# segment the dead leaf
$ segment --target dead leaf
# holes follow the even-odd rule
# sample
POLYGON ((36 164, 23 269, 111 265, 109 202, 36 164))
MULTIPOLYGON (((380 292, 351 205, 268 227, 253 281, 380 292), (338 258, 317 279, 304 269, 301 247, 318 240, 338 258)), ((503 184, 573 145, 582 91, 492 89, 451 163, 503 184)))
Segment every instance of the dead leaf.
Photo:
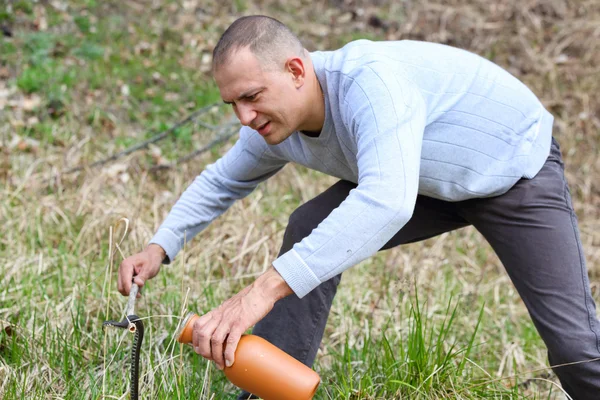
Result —
POLYGON ((183 9, 186 10, 190 11, 191 10, 195 10, 198 6, 198 2, 194 0, 185 1, 185 0, 182 3, 183 9))
POLYGON ((130 174, 127 172, 128 166, 124 163, 116 163, 104 168, 104 172, 107 177, 119 179, 122 183, 126 184, 131 178, 130 174))
POLYGON ((3 110, 4 108, 8 103, 8 98, 12 93, 13 92, 9 89, 6 89, 1 86, 0 87, 0 110, 3 110))
POLYGON ((35 153, 39 148, 39 141, 35 140, 31 138, 24 138, 18 135, 13 135, 13 136, 8 146, 9 150, 18 150, 24 152, 30 151, 35 153))
POLYGON ((160 147, 156 146, 157 145, 150 144, 148 147, 150 154, 154 157, 159 157, 162 155, 162 151, 160 147))
POLYGON ((63 1, 53 0, 55 1, 50 1, 50 4, 55 8, 58 10, 63 11, 63 12, 68 10, 69 7, 67 2, 63 1))
POLYGON ((567 54, 562 53, 555 57, 554 62, 556 64, 564 64, 569 62, 569 58, 567 54))
POLYGON ((104 170, 105 174, 109 177, 113 178, 116 177, 126 171, 128 167, 127 164, 121 163, 116 163, 104 168, 104 170))
POLYGON ((107 131, 112 134, 116 127, 115 123, 112 118, 105 117, 101 117, 100 122, 103 128, 107 131))
POLYGON ((137 43, 134 49, 135 54, 142 55, 147 55, 152 54, 153 50, 153 45, 147 42, 144 41, 137 43))
POLYGON ((170 101, 175 101, 179 100, 179 96, 177 93, 169 92, 165 94, 165 100, 170 101))
POLYGON ((32 111, 36 109, 41 103, 41 98, 34 94, 33 95, 25 97, 23 99, 21 103, 21 106, 24 111, 32 111))
POLYGON ((41 6, 36 6, 34 10, 35 14, 35 16, 34 27, 39 31, 46 31, 48 28, 48 24, 47 22, 45 8, 41 6))
POLYGON ((27 148, 27 143, 23 140, 18 143, 16 148, 21 151, 26 151, 28 147, 27 148))
POLYGON ((163 79, 161 74, 157 71, 156 71, 152 73, 152 78, 154 83, 157 84, 164 84, 164 79, 163 79))
POLYGON ((184 68, 190 69, 194 69, 198 68, 198 59, 197 55, 194 54, 194 52, 185 52, 182 58, 179 59, 178 63, 184 68))
POLYGON ((47 21, 45 17, 43 16, 41 16, 34 21, 34 27, 39 31, 46 31, 48 27, 47 21))
MULTIPOLYGON (((15 129, 17 129, 25 126, 25 122, 20 119, 15 119, 11 118, 10 121, 11 126, 15 129)), ((10 106, 10 101, 9 104, 10 106)))

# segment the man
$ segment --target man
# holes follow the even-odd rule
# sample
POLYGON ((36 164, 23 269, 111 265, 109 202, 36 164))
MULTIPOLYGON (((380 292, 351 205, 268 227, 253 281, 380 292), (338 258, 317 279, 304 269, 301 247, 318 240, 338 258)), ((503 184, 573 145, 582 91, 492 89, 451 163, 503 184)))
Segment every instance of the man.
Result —
POLYGON ((256 324, 254 331, 310 367, 315 358, 342 271, 383 249, 424 239, 471 224, 481 232, 498 254, 548 348, 550 365, 576 363, 554 368, 565 390, 573 399, 596 399, 600 391, 600 361, 584 362, 600 357, 600 328, 590 290, 578 229, 564 175, 559 146, 552 138, 552 117, 528 88, 500 67, 472 53, 438 44, 408 41, 386 42, 355 41, 336 51, 307 53, 295 35, 278 21, 262 16, 240 18, 227 29, 214 50, 213 73, 224 102, 230 104, 243 125, 238 142, 226 155, 210 166, 185 191, 144 251, 128 258, 120 266, 118 286, 121 294, 128 295, 132 280, 140 286, 158 273, 161 263, 170 263, 183 245, 184 238, 195 235, 232 204, 292 161, 340 178, 339 182, 295 211, 290 218, 279 256, 270 269, 246 288, 200 319, 194 326, 193 341, 197 353, 215 362, 219 369, 234 362, 234 350, 242 333, 256 324))

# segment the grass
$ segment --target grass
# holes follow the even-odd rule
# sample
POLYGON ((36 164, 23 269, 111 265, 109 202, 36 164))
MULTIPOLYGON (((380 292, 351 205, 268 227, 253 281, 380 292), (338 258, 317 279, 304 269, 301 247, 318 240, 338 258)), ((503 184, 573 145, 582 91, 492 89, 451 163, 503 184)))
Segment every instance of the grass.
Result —
MULTIPOLYGON (((408 317, 405 321, 406 331, 390 335, 368 332, 361 338, 363 345, 359 348, 349 345, 351 339, 347 338, 341 353, 334 353, 340 361, 336 377, 343 377, 331 384, 336 390, 335 398, 372 397, 381 398, 430 398, 434 396, 441 398, 456 398, 461 397, 462 388, 454 387, 454 380, 458 378, 464 379, 463 374, 475 342, 476 333, 483 314, 483 307, 473 333, 461 347, 460 340, 452 337, 452 326, 457 313, 457 303, 453 306, 449 303, 447 309, 440 313, 441 319, 437 323, 420 308, 416 295, 416 304, 409 304, 408 317)), ((388 320, 385 325, 398 325, 396 321, 388 320)))
MULTIPOLYGON (((122 258, 143 248, 181 192, 207 164, 213 162, 233 144, 232 140, 168 171, 150 172, 158 162, 171 162, 209 142, 216 133, 197 124, 183 126, 167 139, 107 165, 56 178, 56 172, 96 161, 152 136, 201 107, 221 100, 209 73, 206 58, 221 33, 237 15, 267 12, 293 27, 310 50, 334 48, 353 38, 423 39, 456 45, 490 58, 526 82, 556 116, 555 134, 562 147, 596 302, 600 272, 600 191, 597 184, 600 113, 598 70, 600 50, 594 26, 600 17, 600 11, 594 1, 581 1, 577 6, 505 0, 490 8, 487 2, 459 0, 449 4, 431 1, 373 6, 368 2, 317 2, 308 7, 301 1, 198 1, 130 2, 77 0, 58 2, 9 1, 0 5, 0 24, 13 35, 0 38, 0 248, 0 398, 9 399, 90 398, 127 398, 130 334, 101 328, 103 320, 120 318, 126 301, 117 293, 115 271, 122 258), (123 241, 123 216, 131 221, 123 241), (377 27, 369 24, 370 16, 378 16, 377 27)), ((545 349, 523 305, 493 251, 476 231, 470 228, 381 253, 346 272, 335 301, 315 367, 323 380, 315 399, 561 399, 547 365, 545 349)), ((172 336, 184 311, 206 312, 251 282, 276 256, 289 213, 336 181, 319 173, 290 165, 187 244, 185 252, 145 287, 136 309, 147 327, 142 352, 142 398, 232 399, 236 390, 219 371, 190 350, 175 344, 172 336)), ((221 124, 230 114, 223 106, 201 117, 206 124, 221 124)))

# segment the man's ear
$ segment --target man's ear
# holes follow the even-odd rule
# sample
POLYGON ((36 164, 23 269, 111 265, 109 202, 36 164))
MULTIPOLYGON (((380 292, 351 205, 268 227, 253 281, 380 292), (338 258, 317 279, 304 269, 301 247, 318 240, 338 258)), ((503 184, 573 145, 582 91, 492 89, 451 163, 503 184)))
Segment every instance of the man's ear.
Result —
POLYGON ((286 62, 285 69, 286 67, 286 72, 290 73, 293 79, 294 83, 297 88, 301 87, 304 83, 306 76, 306 71, 305 66, 303 60, 299 57, 290 57, 286 62))

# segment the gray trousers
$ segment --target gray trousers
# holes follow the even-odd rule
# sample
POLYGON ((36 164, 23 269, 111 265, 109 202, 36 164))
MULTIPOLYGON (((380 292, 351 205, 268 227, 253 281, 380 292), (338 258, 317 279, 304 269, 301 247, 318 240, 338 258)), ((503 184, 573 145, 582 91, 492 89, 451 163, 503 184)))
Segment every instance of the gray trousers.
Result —
MULTIPOLYGON (((491 245, 501 261, 524 302, 537 329, 547 347, 550 366, 592 359, 600 357, 600 327, 591 293, 577 222, 564 174, 563 165, 558 144, 553 140, 550 154, 541 171, 532 179, 522 179, 506 193, 497 197, 474 199, 458 202, 447 202, 423 196, 418 197, 413 217, 382 249, 388 249, 398 245, 422 240, 472 224, 491 245)), ((317 287, 302 299, 291 295, 277 302, 271 312, 254 327, 253 333, 266 339, 308 366, 312 366, 319 347, 341 274, 317 287)), ((356 184, 346 181, 340 181, 293 212, 285 232, 280 254, 285 253, 306 236, 343 201, 356 184)), ((600 361, 553 368, 564 389, 574 400, 600 400, 600 361)), ((257 398, 243 391, 238 399, 257 398)))

